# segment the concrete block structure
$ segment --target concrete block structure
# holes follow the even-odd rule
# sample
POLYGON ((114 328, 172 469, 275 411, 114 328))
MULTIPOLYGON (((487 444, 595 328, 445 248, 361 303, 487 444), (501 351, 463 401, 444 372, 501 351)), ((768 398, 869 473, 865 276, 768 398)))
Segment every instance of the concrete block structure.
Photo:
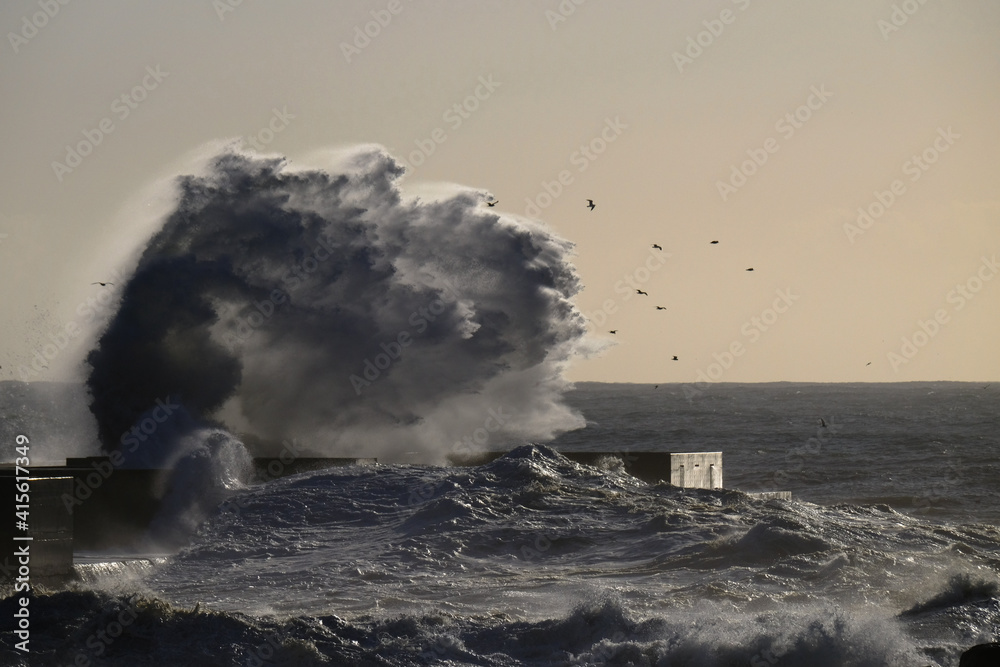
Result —
POLYGON ((723 488, 722 452, 694 452, 690 453, 670 453, 670 484, 684 488, 719 489, 723 488))
MULTIPOLYGON (((127 548, 142 537, 155 517, 171 485, 171 470, 116 469, 108 457, 68 458, 65 466, 37 466, 30 470, 31 576, 66 576, 72 572, 74 550, 99 551, 127 548)), ((718 489, 723 487, 722 452, 669 453, 665 452, 587 452, 561 451, 562 456, 580 464, 607 467, 607 458, 617 459, 626 472, 651 484, 666 482, 682 488, 718 489)), ((287 475, 343 465, 376 465, 375 458, 258 458, 254 459, 254 471, 259 482, 287 475)), ((0 524, 0 541, 10 546, 16 533, 14 520, 15 474, 14 466, 2 465, 0 469, 0 495, 8 500, 1 506, 8 507, 8 519, 0 524)), ((480 465, 505 455, 498 451, 482 453, 454 465, 480 465)), ((770 497, 788 498, 784 491, 770 497)))
POLYGON ((74 540, 74 525, 73 516, 65 511, 61 495, 70 492, 73 479, 69 477, 51 477, 30 479, 32 490, 30 499, 31 515, 29 534, 33 537, 31 544, 32 555, 31 560, 32 571, 40 576, 67 576, 72 569, 74 540))
MULTIPOLYGON (((156 516, 171 485, 171 470, 115 468, 108 456, 67 458, 65 466, 35 466, 30 469, 30 527, 33 576, 61 576, 69 574, 72 568, 74 551, 99 551, 129 548, 141 539, 156 516)), ((377 463, 376 459, 341 458, 337 459, 294 459, 258 458, 253 461, 258 480, 266 480, 302 472, 342 465, 377 463)), ((0 541, 7 545, 13 544, 14 528, 15 468, 9 465, 0 465, 0 496, 6 500, 1 506, 7 508, 7 520, 0 523, 0 541)), ((0 567, 5 562, 0 553, 0 567)))
POLYGON ((788 501, 792 500, 792 495, 790 491, 761 491, 759 492, 748 492, 748 495, 759 500, 784 500, 788 501))
MULTIPOLYGON (((559 450, 561 455, 577 463, 593 466, 598 465, 603 458, 612 457, 621 460, 627 473, 649 483, 668 482, 673 485, 688 488, 721 489, 723 484, 722 463, 722 452, 669 453, 665 452, 584 452, 559 450)), ((483 465, 503 456, 507 452, 491 451, 452 461, 453 465, 483 465)))
POLYGON ((27 531, 17 529, 15 523, 15 493, 17 489, 15 469, 4 465, 0 470, 0 493, 9 500, 3 506, 9 509, 7 515, 0 524, 0 540, 5 546, 6 552, 0 559, 4 566, 1 571, 11 579, 16 576, 19 568, 18 559, 11 556, 16 549, 28 544, 29 552, 30 579, 49 577, 63 577, 71 574, 73 563, 73 515, 66 511, 61 500, 62 495, 72 491, 73 478, 66 476, 40 477, 30 474, 27 481, 28 489, 27 531), (15 536, 32 538, 25 541, 14 541, 15 536))

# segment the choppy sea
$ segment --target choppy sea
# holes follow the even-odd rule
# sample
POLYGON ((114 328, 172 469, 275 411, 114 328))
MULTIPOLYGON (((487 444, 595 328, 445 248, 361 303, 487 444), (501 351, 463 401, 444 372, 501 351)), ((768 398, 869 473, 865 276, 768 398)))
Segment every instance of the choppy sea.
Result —
MULTIPOLYGON (((236 489, 178 552, 121 562, 109 555, 91 554, 77 564, 78 582, 35 591, 30 655, 12 650, 9 631, 0 652, 0 663, 12 665, 454 665, 887 666, 956 665, 962 649, 1000 638, 1000 447, 997 410, 1000 385, 934 382, 895 384, 718 384, 705 386, 580 383, 566 397, 588 424, 545 444, 524 443, 502 458, 476 468, 405 464, 342 467, 285 477, 236 489), (637 480, 612 457, 598 467, 578 465, 559 455, 559 451, 723 451, 724 490, 689 490, 637 480), (789 490, 793 500, 764 500, 747 492, 789 490)), ((0 602, 0 617, 10 618, 16 603, 11 596, 0 602)))

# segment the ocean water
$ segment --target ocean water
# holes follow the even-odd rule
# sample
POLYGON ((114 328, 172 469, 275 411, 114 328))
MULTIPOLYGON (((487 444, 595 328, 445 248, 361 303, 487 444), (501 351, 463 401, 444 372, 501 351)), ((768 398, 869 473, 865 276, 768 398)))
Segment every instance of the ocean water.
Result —
MULTIPOLYGON (((15 665, 530 665, 812 666, 957 665, 961 651, 976 643, 1000 640, 1000 441, 996 409, 1000 386, 962 383, 641 385, 581 383, 566 396, 588 423, 545 444, 525 443, 491 464, 466 468, 405 464, 345 467, 297 475, 235 489, 177 553, 119 563, 93 555, 78 565, 79 581, 59 590, 38 590, 32 604, 32 653, 27 657, 3 645, 0 663, 15 665), (580 466, 559 455, 558 449, 605 451, 723 451, 725 490, 687 490, 635 480, 611 457, 599 467, 580 466), (791 490, 793 500, 762 500, 744 492, 791 490)), ((14 601, 0 601, 0 615, 10 618, 14 601)))

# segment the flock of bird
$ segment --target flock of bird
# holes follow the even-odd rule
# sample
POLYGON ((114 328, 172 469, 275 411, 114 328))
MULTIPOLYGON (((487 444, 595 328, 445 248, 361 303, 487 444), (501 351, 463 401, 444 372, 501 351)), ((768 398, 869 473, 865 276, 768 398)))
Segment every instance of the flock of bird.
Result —
MULTIPOLYGON (((492 197, 486 201, 487 206, 492 208, 498 204, 499 200, 492 197)), ((587 203, 586 207, 593 211, 596 207, 595 202, 591 199, 586 199, 587 203)), ((102 282, 98 281, 90 284, 95 285, 100 285, 101 287, 112 286, 115 284, 111 282, 102 282)), ((662 251, 664 249, 659 244, 653 243, 651 248, 662 251)), ((648 293, 640 289, 636 289, 637 295, 649 296, 648 293)), ((657 305, 655 310, 666 310, 665 307, 657 305)), ((679 361, 678 356, 671 356, 673 361, 679 361)), ((611 334, 617 334, 617 329, 608 331, 611 334)), ((709 244, 718 244, 719 240, 713 240, 709 244)), ((745 269, 747 271, 753 271, 753 267, 745 269)))
MULTIPOLYGON (((587 199, 587 206, 592 212, 596 207, 596 205, 592 199, 587 199)), ((664 249, 659 244, 653 243, 651 248, 662 251, 664 249)), ((648 293, 640 289, 636 288, 636 293, 639 295, 648 296, 648 293)), ((664 306, 655 306, 656 310, 667 310, 664 306)), ((754 267, 749 267, 744 270, 750 273, 754 271, 754 267)), ((719 244, 719 240, 712 240, 709 244, 714 245, 719 244)), ((675 355, 672 355, 672 361, 679 361, 679 357, 675 355)), ((609 330, 609 333, 613 335, 617 334, 618 330, 609 330)), ((869 361, 865 366, 870 366, 871 362, 869 361)))
MULTIPOLYGON (((586 199, 586 208, 592 211, 596 208, 596 204, 593 199, 586 199)), ((491 196, 485 202, 488 207, 493 207, 500 202, 491 196)), ((636 295, 649 296, 646 291, 636 288, 636 295)), ((658 243, 652 243, 652 248, 661 251, 664 249, 658 243)), ((665 306, 656 305, 655 308, 659 311, 668 309, 665 306)), ((618 333, 617 329, 609 330, 610 334, 614 335, 618 333)), ((711 240, 710 244, 715 245, 719 244, 719 240, 711 240)), ((679 361, 678 356, 672 354, 672 361, 679 361)), ((755 271, 753 266, 745 270, 749 272, 755 271)))
MULTIPOLYGON (((596 205, 592 199, 587 199, 587 206, 592 212, 596 207, 596 205)), ((664 249, 659 244, 653 243, 651 248, 662 251, 664 249)), ((639 295, 648 296, 648 293, 640 289, 636 288, 636 293, 639 295)), ((655 305, 656 310, 667 310, 665 306, 655 305)), ((672 361, 679 361, 679 357, 676 355, 672 355, 672 361)), ((709 243, 713 245, 719 244, 719 240, 713 240, 709 243)), ((609 333, 613 335, 617 334, 618 330, 609 330, 609 333)), ((746 268, 746 271, 750 272, 754 271, 754 267, 746 268)))
MULTIPOLYGON (((499 200, 492 197, 486 201, 487 206, 492 208, 498 204, 499 200)), ((99 281, 91 283, 93 285, 100 285, 101 287, 114 286, 114 282, 103 282, 99 281)), ((587 208, 592 211, 596 208, 595 202, 591 199, 587 199, 587 208)), ((649 297, 648 293, 640 289, 636 288, 636 294, 649 297)), ((658 243, 652 243, 652 248, 661 251, 664 249, 658 243)), ((657 305, 655 310, 667 310, 664 306, 657 305)), ((609 330, 609 333, 613 335, 617 334, 618 329, 609 330)), ((672 354, 672 361, 679 361, 678 356, 672 354)), ((719 240, 713 240, 709 243, 713 245, 719 244, 719 240)), ((749 272, 754 271, 754 267, 750 267, 745 270, 749 272)), ((869 361, 867 365, 872 365, 869 361)))

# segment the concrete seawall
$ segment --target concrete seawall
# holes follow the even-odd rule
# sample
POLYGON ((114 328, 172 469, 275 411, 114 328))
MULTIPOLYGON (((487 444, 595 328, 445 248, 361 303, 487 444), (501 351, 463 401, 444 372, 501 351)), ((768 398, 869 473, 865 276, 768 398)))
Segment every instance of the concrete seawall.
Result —
POLYGON ((0 494, 7 500, 3 505, 10 508, 0 525, 0 542, 4 547, 0 571, 5 579, 14 579, 22 562, 14 554, 26 545, 29 551, 28 564, 31 579, 43 577, 56 577, 69 575, 72 569, 74 544, 73 535, 74 531, 73 516, 64 509, 60 497, 71 489, 73 479, 67 476, 51 477, 40 477, 30 474, 26 480, 16 480, 13 467, 0 467, 0 494), (16 509, 15 494, 28 496, 27 510, 16 509), (25 511, 27 530, 18 529, 17 522, 21 520, 15 515, 15 511, 25 511), (14 538, 27 537, 31 539, 23 540, 14 538))
MULTIPOLYGON (((141 539, 156 516, 169 489, 171 470, 115 469, 107 457, 69 458, 66 466, 35 467, 30 470, 30 515, 28 535, 32 537, 32 576, 65 576, 71 574, 74 551, 112 551, 130 547, 141 539)), ((602 465, 602 459, 615 458, 628 474, 650 483, 666 482, 684 488, 722 489, 722 452, 584 452, 562 451, 563 456, 578 463, 593 466, 602 465)), ((254 458, 254 472, 257 482, 299 473, 346 465, 375 465, 375 458, 278 458, 254 458)), ((15 468, 0 464, 0 497, 4 498, 3 505, 9 508, 7 520, 0 522, 0 540, 11 546, 18 532, 15 525, 15 468)), ((497 459, 507 452, 481 452, 453 464, 458 465, 481 465, 497 459)), ((17 563, 4 563, 0 556, 0 571, 5 576, 17 571, 17 563)), ((787 491, 756 494, 760 498, 791 499, 787 491)))
MULTIPOLYGON (((115 468, 108 457, 68 458, 66 466, 37 466, 31 468, 29 522, 32 547, 32 573, 39 576, 70 574, 74 551, 112 551, 130 547, 141 539, 156 516, 170 487, 171 470, 115 468)), ((259 481, 341 465, 375 463, 375 459, 340 458, 332 459, 299 458, 290 460, 275 458, 256 458, 254 462, 255 478, 259 481)), ((0 521, 0 539, 4 545, 12 545, 15 532, 15 468, 9 465, 0 465, 0 494, 9 520, 0 521)), ((11 571, 0 554, 0 578, 11 571)))
MULTIPOLYGON (((592 466, 598 465, 602 459, 613 458, 621 461, 627 473, 649 483, 665 482, 684 488, 722 488, 722 452, 684 452, 680 453, 660 452, 596 452, 558 451, 561 455, 577 463, 592 466)), ((501 457, 508 452, 482 452, 471 456, 452 459, 453 464, 466 466, 486 464, 501 457)))

